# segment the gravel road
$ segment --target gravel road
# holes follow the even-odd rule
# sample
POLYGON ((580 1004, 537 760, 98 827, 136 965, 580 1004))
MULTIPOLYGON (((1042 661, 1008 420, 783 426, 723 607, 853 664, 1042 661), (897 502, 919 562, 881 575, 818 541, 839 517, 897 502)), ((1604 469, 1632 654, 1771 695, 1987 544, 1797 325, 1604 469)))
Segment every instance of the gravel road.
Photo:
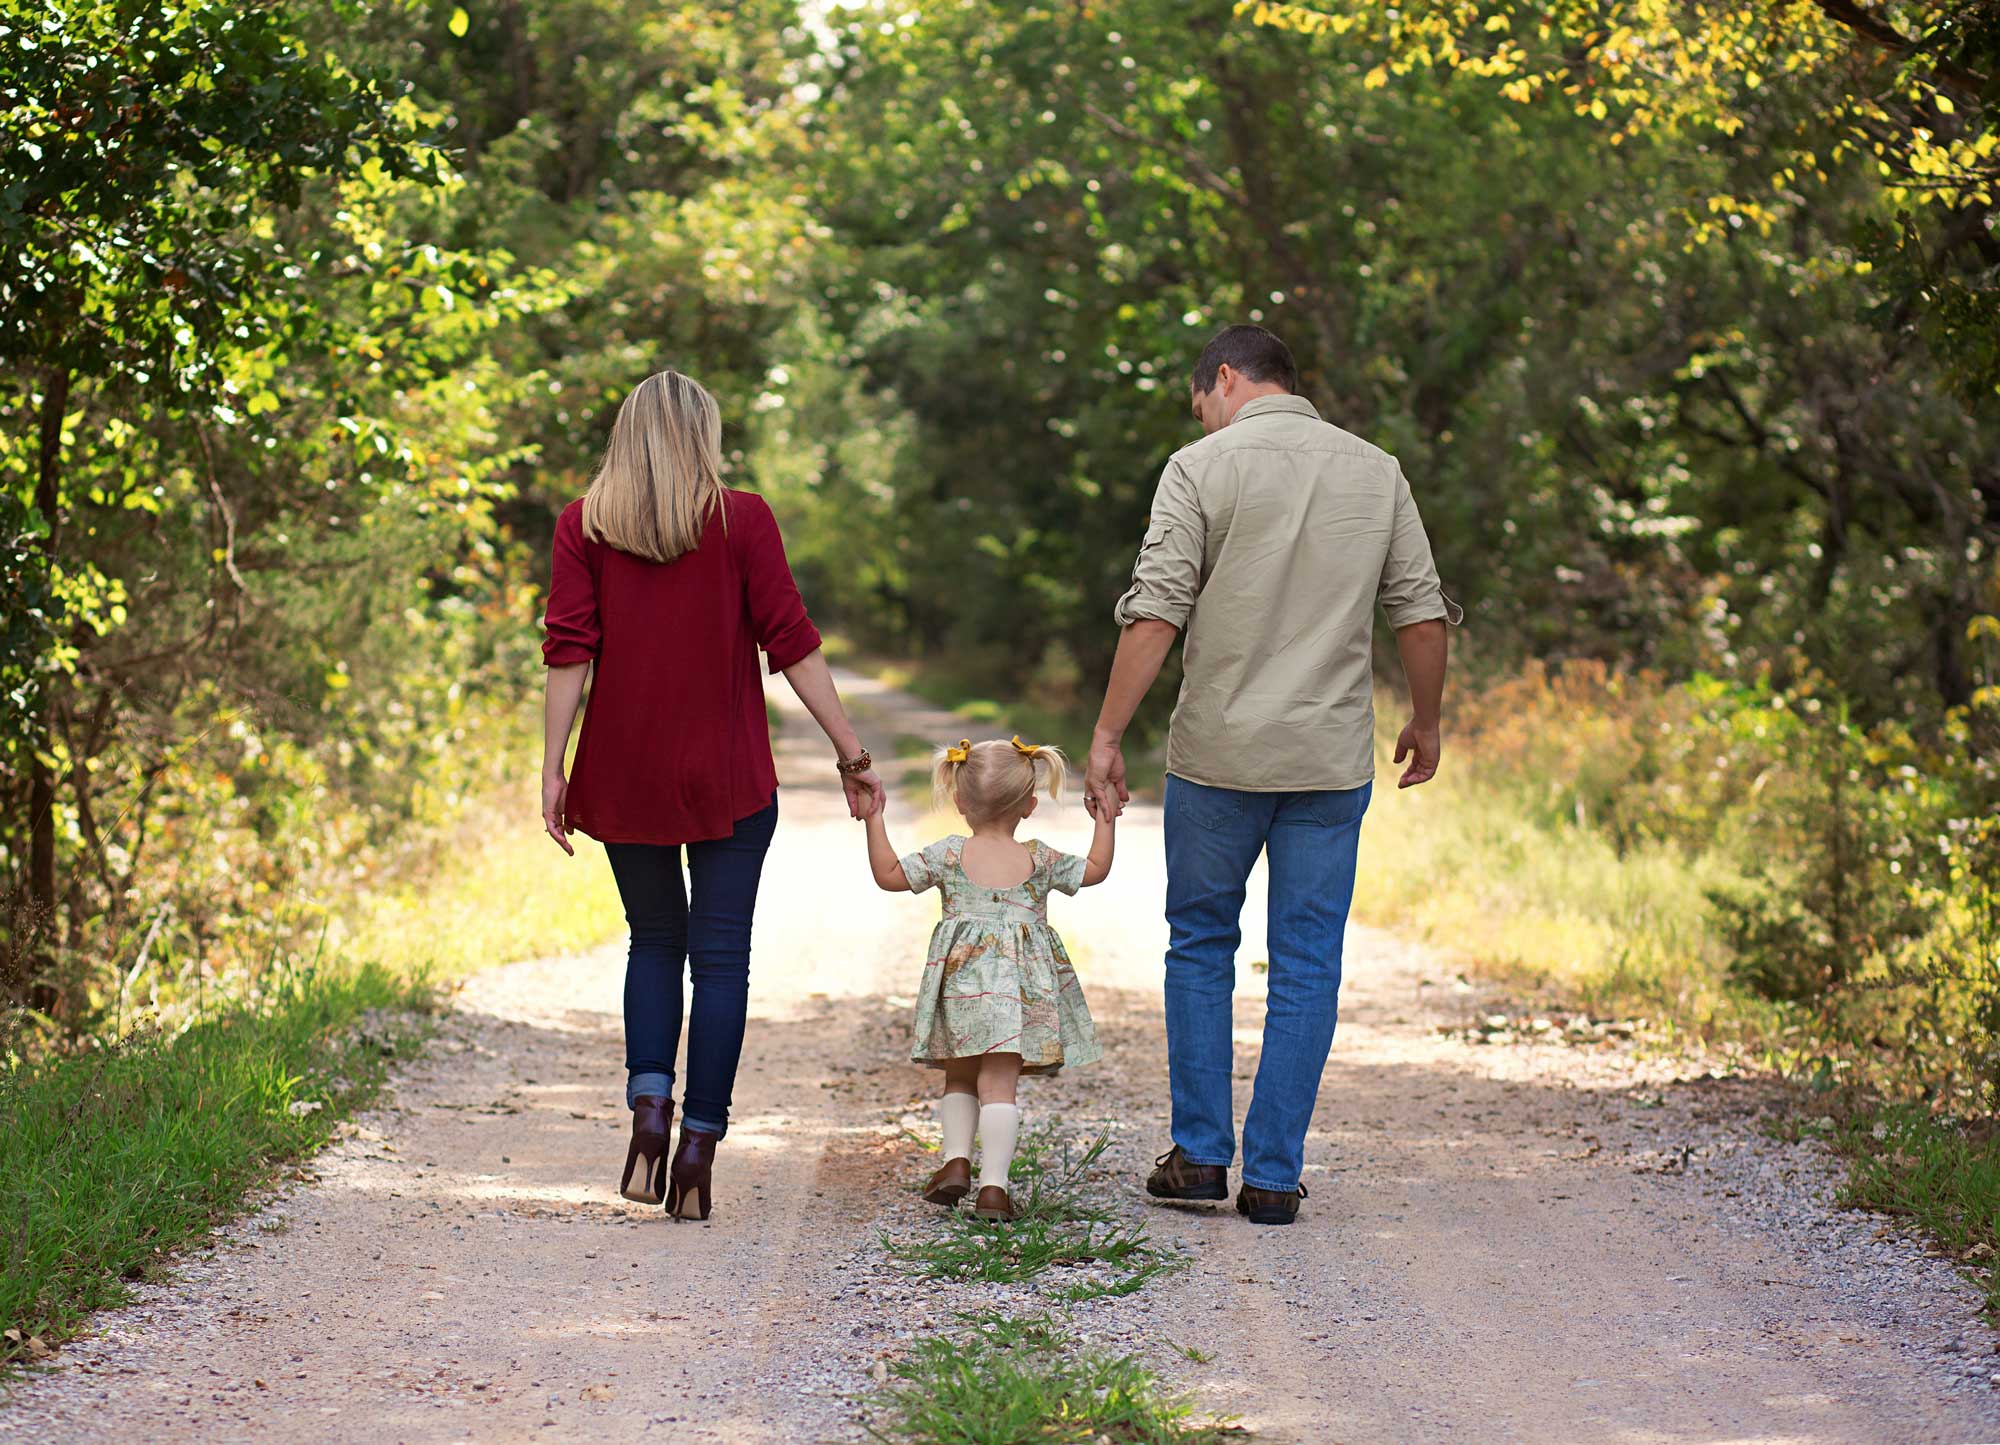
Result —
MULTIPOLYGON (((804 716, 780 686, 782 814, 755 938, 751 1029, 712 1222, 678 1224, 615 1197, 625 1131, 618 1012, 623 947, 488 970, 466 986, 435 1047, 400 1074, 394 1097, 312 1165, 312 1180, 281 1195, 11 1393, 0 1408, 0 1439, 362 1441, 572 1439, 798 1442, 860 1440, 865 1399, 884 1363, 962 1308, 1046 1308, 1034 1286, 955 1289, 903 1279, 884 1262, 878 1234, 924 1227, 907 1186, 925 1167, 907 1127, 928 1128, 929 1075, 906 1063, 908 1001, 934 905, 877 893, 804 716)), ((1135 1351, 1265 1440, 1966 1441, 2000 1439, 2000 1357, 1970 1284, 1883 1222, 1830 1204, 1837 1171, 1819 1144, 1768 1137, 1760 1090, 1607 1044, 1479 1043, 1445 1030, 1490 1006, 1418 948, 1362 927, 1351 935, 1342 1022, 1310 1145, 1306 1212, 1291 1230, 1254 1229, 1223 1209, 1147 1206, 1135 1177, 1167 1143, 1158 979, 1162 867, 1157 812, 1129 813, 1113 878, 1060 912, 1108 1048, 1104 1065, 1024 1089, 1028 1120, 1114 1140, 1099 1187, 1190 1262, 1136 1296, 1077 1305, 1072 1320, 1091 1340, 1135 1351)), ((941 739, 965 726, 867 679, 841 679, 880 754, 899 736, 941 739)), ((1244 1103, 1262 1007, 1259 975, 1245 966, 1238 1018, 1244 1103)), ((1081 849, 1090 825, 1075 805, 1038 820, 1050 840, 1081 849)), ((925 842, 909 809, 897 810, 898 844, 925 842)), ((1263 956, 1255 920, 1246 920, 1245 963, 1263 956)))

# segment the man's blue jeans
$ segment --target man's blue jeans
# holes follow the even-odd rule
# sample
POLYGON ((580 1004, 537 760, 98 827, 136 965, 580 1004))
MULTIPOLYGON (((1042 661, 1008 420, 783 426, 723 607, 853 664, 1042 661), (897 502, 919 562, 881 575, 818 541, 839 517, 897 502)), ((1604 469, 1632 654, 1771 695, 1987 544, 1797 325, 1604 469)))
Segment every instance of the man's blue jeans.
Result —
POLYGON ((683 973, 692 977, 692 1007, 688 1022, 687 1077, 681 1118, 686 1129, 724 1135, 746 1026, 752 920, 763 864, 775 831, 779 810, 775 798, 766 808, 737 822, 731 837, 686 844, 688 879, 684 880, 680 846, 618 843, 605 844, 631 933, 624 996, 629 1105, 639 1096, 670 1097, 684 1014, 683 973))
POLYGON ((1249 874, 1261 852, 1269 855, 1268 988, 1262 1055, 1243 1132, 1245 1184, 1286 1192, 1299 1188, 1306 1134, 1335 1029, 1345 926, 1355 884, 1358 837, 1373 785, 1341 791, 1245 792, 1196 784, 1170 775, 1166 784, 1165 829, 1170 937, 1164 987, 1174 1141, 1194 1163, 1228 1167, 1234 1160, 1232 1009, 1240 919, 1249 874))

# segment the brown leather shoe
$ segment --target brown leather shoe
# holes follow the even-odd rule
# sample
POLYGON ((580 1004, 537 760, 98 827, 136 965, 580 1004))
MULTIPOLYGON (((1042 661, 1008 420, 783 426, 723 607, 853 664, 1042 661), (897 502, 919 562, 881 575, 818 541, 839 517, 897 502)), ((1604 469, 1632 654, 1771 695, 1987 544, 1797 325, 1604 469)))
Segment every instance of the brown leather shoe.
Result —
POLYGON ((674 1219, 693 1219, 706 1220, 710 1217, 712 1164, 719 1136, 690 1129, 683 1123, 679 1144, 670 1167, 667 1210, 674 1219))
POLYGON ((1278 1191, 1266 1190, 1245 1184, 1239 1190, 1236 1203, 1237 1211, 1247 1217, 1252 1223, 1266 1225, 1289 1225, 1295 1221, 1301 1200, 1308 1195, 1303 1183, 1294 1191, 1278 1191))
POLYGON ((972 1178, 970 1159, 960 1157, 948 1160, 933 1174, 922 1197, 925 1201, 950 1208, 955 1206, 971 1190, 972 1178))
POLYGON ((998 1185, 981 1187, 975 1200, 974 1213, 979 1219, 994 1222, 1011 1222, 1015 1217, 1014 1207, 1006 1189, 998 1185))
POLYGON ((619 1193, 627 1200, 652 1205, 661 1204, 666 1181, 666 1159, 674 1107, 670 1099, 653 1096, 641 1096, 634 1101, 632 1135, 619 1193))
POLYGON ((1147 1180, 1147 1192, 1156 1198, 1201 1201, 1222 1201, 1228 1198, 1226 1166, 1200 1164, 1188 1159, 1178 1144, 1156 1160, 1156 1167, 1147 1180))

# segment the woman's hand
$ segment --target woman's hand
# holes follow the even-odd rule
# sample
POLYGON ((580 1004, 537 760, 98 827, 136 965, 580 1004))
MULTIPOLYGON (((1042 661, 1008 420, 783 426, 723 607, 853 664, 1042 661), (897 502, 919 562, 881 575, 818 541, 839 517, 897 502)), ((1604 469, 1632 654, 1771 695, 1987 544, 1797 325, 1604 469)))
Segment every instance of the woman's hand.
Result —
POLYGON ((872 768, 858 773, 842 774, 842 784, 852 819, 862 820, 879 814, 885 803, 885 787, 872 768))
POLYGON ((545 828, 548 834, 566 854, 574 856, 574 849, 568 839, 565 818, 567 783, 561 774, 545 775, 542 784, 542 815, 545 828))

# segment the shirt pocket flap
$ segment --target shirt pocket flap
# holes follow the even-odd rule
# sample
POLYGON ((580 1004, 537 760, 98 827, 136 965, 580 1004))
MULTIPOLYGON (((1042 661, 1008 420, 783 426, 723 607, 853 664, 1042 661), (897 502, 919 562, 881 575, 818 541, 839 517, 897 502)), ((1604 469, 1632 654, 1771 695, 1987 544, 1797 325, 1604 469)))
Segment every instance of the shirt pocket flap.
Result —
POLYGON ((1133 568, 1133 577, 1136 581, 1140 569, 1146 562, 1149 554, 1166 542, 1172 535, 1175 529, 1174 524, 1168 521, 1156 521, 1150 525, 1142 540, 1133 568))

